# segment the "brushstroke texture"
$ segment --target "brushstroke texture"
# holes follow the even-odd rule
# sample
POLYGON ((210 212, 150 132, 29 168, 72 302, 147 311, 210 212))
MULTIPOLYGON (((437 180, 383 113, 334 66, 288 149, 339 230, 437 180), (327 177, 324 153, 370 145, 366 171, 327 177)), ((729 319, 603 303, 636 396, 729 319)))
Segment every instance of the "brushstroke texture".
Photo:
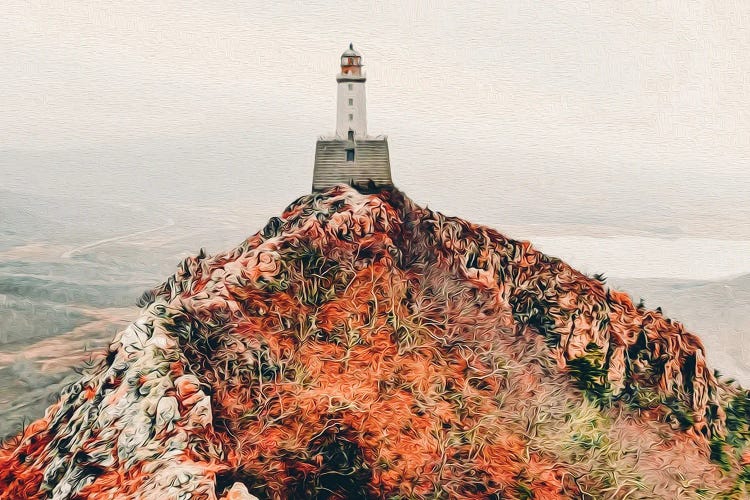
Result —
POLYGON ((393 188, 365 195, 350 187, 338 186, 324 193, 301 197, 258 233, 227 253, 189 257, 159 288, 142 296, 142 315, 114 338, 105 358, 64 391, 43 417, 5 444, 0 454, 0 498, 201 498, 540 498, 699 498, 743 496, 750 474, 749 426, 750 401, 743 389, 718 380, 707 366, 702 342, 678 323, 632 302, 629 297, 532 248, 530 243, 510 240, 494 230, 421 208, 393 188))

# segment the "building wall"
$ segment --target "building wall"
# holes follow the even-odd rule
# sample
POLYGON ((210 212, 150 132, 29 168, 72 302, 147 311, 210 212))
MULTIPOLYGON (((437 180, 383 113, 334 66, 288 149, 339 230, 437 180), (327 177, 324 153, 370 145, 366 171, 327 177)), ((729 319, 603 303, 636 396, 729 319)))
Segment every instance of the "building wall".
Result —
POLYGON ((371 181, 376 187, 393 186, 391 177, 389 153, 387 139, 376 139, 351 141, 341 140, 318 140, 316 147, 315 161, 312 191, 321 191, 338 184, 348 184, 355 183, 366 186, 371 181), (346 161, 346 151, 354 149, 355 157, 354 161, 346 161))
POLYGON ((366 115, 366 99, 365 82, 363 78, 361 81, 339 81, 337 95, 337 113, 336 136, 342 138, 347 138, 348 130, 350 129, 354 130, 356 138, 364 138, 367 136, 366 115), (348 103, 349 99, 352 99, 353 103, 350 107, 348 103), (353 120, 349 120, 349 114, 353 115, 353 120), (349 91, 349 85, 353 87, 349 91))

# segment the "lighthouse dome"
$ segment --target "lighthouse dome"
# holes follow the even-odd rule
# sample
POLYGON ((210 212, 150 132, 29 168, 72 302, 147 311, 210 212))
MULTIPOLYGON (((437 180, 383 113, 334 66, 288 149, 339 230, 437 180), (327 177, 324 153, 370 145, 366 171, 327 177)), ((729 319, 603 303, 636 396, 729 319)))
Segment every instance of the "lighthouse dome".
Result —
POLYGON ((342 53, 342 58, 347 57, 361 57, 361 55, 358 51, 353 48, 353 44, 351 43, 350 42, 349 48, 342 53))
POLYGON ((361 54, 353 48, 353 44, 349 43, 349 48, 342 53, 341 58, 341 75, 345 75, 348 77, 364 78, 362 74, 362 61, 361 54))

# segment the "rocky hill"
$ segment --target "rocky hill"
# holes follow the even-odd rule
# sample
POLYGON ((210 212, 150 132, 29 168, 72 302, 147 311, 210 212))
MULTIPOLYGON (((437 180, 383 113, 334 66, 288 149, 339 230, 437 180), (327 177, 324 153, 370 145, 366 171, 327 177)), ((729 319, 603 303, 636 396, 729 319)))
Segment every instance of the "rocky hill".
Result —
POLYGON ((0 498, 143 498, 147 499, 282 498, 741 498, 750 479, 750 400, 745 390, 720 380, 706 365, 702 342, 676 322, 554 259, 492 230, 419 207, 395 189, 365 194, 344 186, 301 198, 235 249, 212 256, 199 255, 186 259, 164 284, 143 296, 141 316, 115 337, 103 359, 84 369, 81 379, 64 389, 55 405, 0 450, 0 498))

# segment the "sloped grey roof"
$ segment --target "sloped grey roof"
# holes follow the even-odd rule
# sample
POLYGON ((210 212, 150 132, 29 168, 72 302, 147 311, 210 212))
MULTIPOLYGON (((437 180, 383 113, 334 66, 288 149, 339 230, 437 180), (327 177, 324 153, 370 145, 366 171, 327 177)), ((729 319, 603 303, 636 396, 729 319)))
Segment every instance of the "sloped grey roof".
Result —
POLYGON ((388 145, 387 140, 383 139, 369 139, 352 141, 344 140, 318 140, 316 146, 315 162, 313 180, 313 191, 320 191, 337 184, 355 184, 367 185, 370 180, 378 187, 392 185, 388 145), (346 149, 355 149, 355 161, 346 161, 346 149))

